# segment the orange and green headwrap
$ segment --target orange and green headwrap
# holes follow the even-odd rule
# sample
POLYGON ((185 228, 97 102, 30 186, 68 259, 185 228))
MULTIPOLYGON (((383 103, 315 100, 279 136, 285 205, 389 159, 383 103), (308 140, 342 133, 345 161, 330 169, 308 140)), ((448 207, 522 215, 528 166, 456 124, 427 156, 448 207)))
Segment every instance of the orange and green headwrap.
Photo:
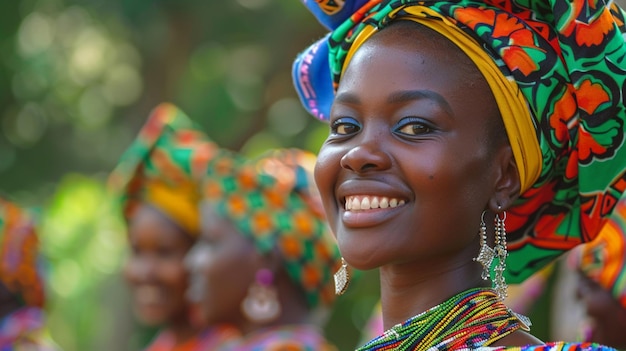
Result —
POLYGON ((605 4, 603 0, 578 1, 562 0, 461 0, 457 1, 423 0, 370 0, 325 37, 300 54, 293 66, 294 83, 305 107, 311 114, 323 120, 328 120, 332 99, 342 73, 356 49, 372 35, 398 20, 408 20, 420 23, 440 33, 461 48, 480 70, 491 88, 502 117, 519 172, 522 189, 518 202, 507 211, 507 221, 509 256, 506 273, 510 282, 520 282, 564 252, 595 237, 626 189, 626 150, 624 137, 626 77, 626 44, 622 33, 626 32, 622 10, 614 3, 605 4))
POLYGON ((622 200, 617 204, 613 213, 609 218, 598 236, 592 242, 582 245, 574 250, 568 258, 568 262, 571 267, 581 272, 597 283, 612 294, 617 301, 626 309, 626 201, 622 200))
POLYGON ((40 271, 39 262, 39 242, 33 222, 24 210, 5 200, 0 199, 0 282, 22 302, 28 306, 43 307, 45 298, 43 278, 40 271))
POLYGON ((162 104, 154 109, 135 140, 122 156, 120 162, 109 178, 109 185, 116 191, 121 193, 125 218, 131 218, 138 205, 145 203, 154 206, 165 214, 189 234, 195 237, 199 234, 199 217, 197 206, 200 196, 198 182, 206 170, 207 163, 219 149, 204 133, 200 131, 184 113, 171 104, 162 104))
POLYGON ((246 160, 234 154, 224 154, 209 163, 208 171, 203 184, 203 194, 206 200, 213 204, 220 215, 234 223, 241 233, 252 240, 259 252, 264 253, 275 251, 280 254, 284 267, 291 278, 304 292, 310 307, 330 304, 335 299, 333 278, 333 274, 341 265, 339 252, 334 239, 328 230, 318 192, 312 177, 315 156, 311 153, 295 149, 273 150, 253 160, 246 160))

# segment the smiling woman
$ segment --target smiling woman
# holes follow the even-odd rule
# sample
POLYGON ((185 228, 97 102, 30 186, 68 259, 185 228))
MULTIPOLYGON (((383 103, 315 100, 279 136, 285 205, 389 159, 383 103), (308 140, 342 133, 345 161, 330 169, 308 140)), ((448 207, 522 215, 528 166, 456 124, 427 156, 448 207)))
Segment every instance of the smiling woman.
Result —
POLYGON ((189 119, 173 105, 163 104, 155 109, 140 132, 137 138, 122 157, 120 163, 109 178, 111 188, 120 194, 128 227, 128 234, 131 251, 123 273, 131 289, 136 315, 147 325, 162 327, 162 331, 147 349, 151 351, 166 350, 205 350, 212 349, 231 341, 239 335, 234 328, 215 324, 205 329, 193 323, 193 312, 185 299, 188 281, 183 259, 199 234, 199 215, 196 207, 199 197, 198 178, 204 171, 208 162, 219 149, 204 134, 197 130, 189 119))
POLYGON ((548 4, 517 1, 478 1, 346 0, 348 8, 357 3, 362 7, 338 20, 337 13, 326 13, 321 2, 304 1, 332 32, 300 55, 294 64, 294 83, 308 112, 330 124, 330 134, 318 153, 315 177, 330 224, 346 262, 359 269, 380 269, 382 315, 386 332, 365 344, 359 350, 438 350, 490 348, 540 350, 604 349, 594 344, 543 343, 530 334, 530 320, 511 311, 503 302, 507 292, 505 277, 518 283, 564 252, 596 236, 625 189, 626 167, 622 129, 626 116, 624 102, 626 49, 622 11, 615 4, 557 1, 548 4))
POLYGON ((325 316, 335 301, 332 272, 340 267, 340 257, 334 240, 327 229, 317 190, 313 184, 312 170, 315 159, 313 154, 297 149, 269 151, 256 159, 248 160, 235 154, 223 153, 211 160, 203 183, 202 228, 200 237, 186 260, 192 274, 190 297, 200 308, 205 323, 210 324, 226 322, 237 326, 243 333, 243 340, 227 350, 238 351, 277 350, 330 351, 336 349, 327 342, 321 330, 325 316))

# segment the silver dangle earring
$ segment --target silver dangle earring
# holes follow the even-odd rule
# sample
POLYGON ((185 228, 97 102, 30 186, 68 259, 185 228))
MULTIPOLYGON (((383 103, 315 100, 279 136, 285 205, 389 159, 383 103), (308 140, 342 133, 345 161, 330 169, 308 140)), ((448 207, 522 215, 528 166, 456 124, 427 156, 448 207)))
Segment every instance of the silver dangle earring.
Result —
MULTIPOLYGON (((504 301, 508 295, 508 287, 505 280, 504 275, 506 268, 506 259, 508 255, 506 240, 506 229, 505 225, 506 215, 506 211, 502 211, 502 217, 497 213, 494 219, 495 229, 495 245, 494 249, 498 262, 494 269, 494 289, 500 300, 504 301)), ((518 319, 522 330, 529 331, 532 324, 531 320, 528 317, 509 309, 509 312, 518 319)), ((498 210, 502 209, 499 205, 498 210)))
POLYGON ((246 318, 250 321, 256 323, 266 323, 274 320, 281 314, 281 308, 277 294, 276 289, 273 285, 273 273, 268 269, 260 269, 256 274, 255 281, 250 287, 247 295, 241 305, 241 309, 246 318))
POLYGON ((493 249, 487 245, 487 234, 486 225, 484 221, 484 216, 487 211, 483 211, 481 215, 481 219, 479 232, 480 242, 480 250, 477 258, 472 259, 482 265, 483 269, 481 276, 483 280, 488 280, 490 277, 490 268, 495 255, 494 249, 493 249))
POLYGON ((343 295, 346 291, 348 287, 350 280, 350 276, 348 271, 348 267, 343 257, 341 257, 341 266, 338 271, 334 274, 335 292, 336 295, 343 295))
MULTIPOLYGON (((506 243, 506 229, 505 227, 506 211, 502 211, 502 217, 498 214, 496 214, 494 219, 495 229, 495 246, 494 248, 495 256, 498 260, 498 262, 494 269, 494 288, 501 300, 504 300, 508 295, 507 291, 508 287, 505 280, 504 275, 506 268, 506 260, 508 253, 506 243)), ((498 209, 500 209, 499 205, 498 209)))

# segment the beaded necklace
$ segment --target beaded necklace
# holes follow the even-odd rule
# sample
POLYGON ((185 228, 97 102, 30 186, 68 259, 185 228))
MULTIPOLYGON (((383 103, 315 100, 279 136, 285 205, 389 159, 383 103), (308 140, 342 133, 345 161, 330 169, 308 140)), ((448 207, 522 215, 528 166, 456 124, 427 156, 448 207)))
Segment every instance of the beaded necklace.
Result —
POLYGON ((472 349, 488 345, 501 338, 519 329, 528 329, 528 322, 513 312, 503 304, 493 290, 485 288, 474 288, 458 294, 444 302, 393 327, 357 350, 357 351, 392 350, 405 350, 418 351, 472 349))

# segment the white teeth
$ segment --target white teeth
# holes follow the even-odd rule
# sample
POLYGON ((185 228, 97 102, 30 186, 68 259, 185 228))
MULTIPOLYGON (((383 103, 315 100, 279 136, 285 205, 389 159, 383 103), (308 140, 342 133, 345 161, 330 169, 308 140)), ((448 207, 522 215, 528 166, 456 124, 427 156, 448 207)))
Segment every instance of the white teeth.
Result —
POLYGON ((389 201, 387 197, 383 197, 380 202, 380 208, 382 208, 384 209, 389 207, 389 201))
POLYGON ((372 209, 379 208, 379 202, 378 197, 373 197, 372 202, 371 200, 371 204, 370 206, 372 209))
POLYGON ((361 203, 361 210, 365 210, 370 209, 370 201, 368 197, 364 197, 361 203))
POLYGON ((350 209, 353 210, 359 210, 360 208, 360 204, 357 198, 355 197, 353 197, 351 203, 350 209))
POLYGON ((386 197, 368 196, 364 196, 361 195, 357 196, 351 196, 347 197, 344 206, 346 211, 356 211, 361 210, 394 208, 406 204, 405 200, 399 200, 395 198, 390 199, 386 197))

